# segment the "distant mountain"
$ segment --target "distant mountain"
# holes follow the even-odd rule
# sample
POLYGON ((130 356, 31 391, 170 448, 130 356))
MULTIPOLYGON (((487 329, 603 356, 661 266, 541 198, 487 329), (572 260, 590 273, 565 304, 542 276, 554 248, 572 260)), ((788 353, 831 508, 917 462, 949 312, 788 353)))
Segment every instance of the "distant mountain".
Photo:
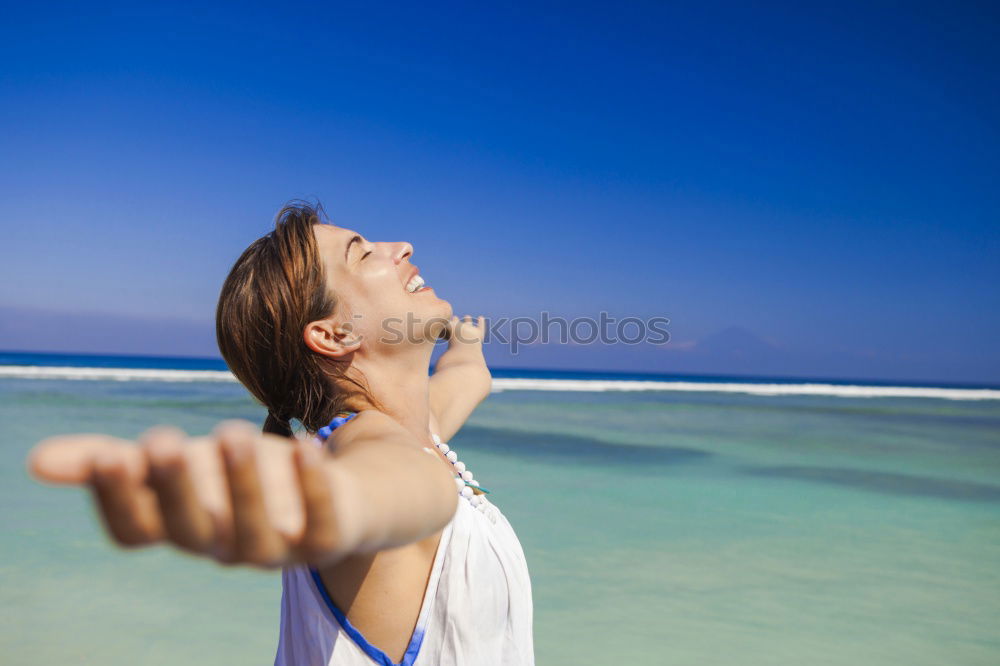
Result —
POLYGON ((498 367, 607 370, 699 375, 805 377, 820 377, 853 380, 905 380, 931 383, 945 381, 995 384, 1000 373, 1000 364, 987 358, 979 367, 960 367, 931 355, 917 360, 901 358, 888 353, 876 354, 866 350, 829 349, 821 345, 810 346, 808 341, 772 341, 742 326, 733 325, 694 340, 672 340, 664 345, 531 345, 523 347, 515 357, 500 344, 489 344, 486 350, 488 362, 498 367))
POLYGON ((766 341, 752 332, 740 326, 730 326, 720 331, 706 336, 695 343, 686 353, 721 355, 744 359, 756 359, 781 354, 782 350, 776 345, 766 341))
POLYGON ((688 345, 673 347, 668 343, 663 350, 663 361, 670 369, 680 372, 702 372, 726 374, 762 374, 773 373, 777 370, 792 371, 799 365, 786 350, 743 327, 734 325, 705 336, 688 345))

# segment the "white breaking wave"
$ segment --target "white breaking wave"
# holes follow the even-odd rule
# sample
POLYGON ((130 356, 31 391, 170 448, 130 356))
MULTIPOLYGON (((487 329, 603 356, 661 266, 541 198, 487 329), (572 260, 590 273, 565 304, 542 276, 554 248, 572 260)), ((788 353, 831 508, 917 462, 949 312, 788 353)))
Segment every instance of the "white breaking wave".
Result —
POLYGON ((0 366, 0 377, 40 379, 125 381, 207 382, 236 382, 235 378, 230 371, 120 368, 75 367, 19 366, 0 366))
POLYGON ((493 391, 514 390, 578 391, 600 392, 605 391, 664 391, 741 393, 772 396, 779 395, 816 395, 846 397, 911 397, 959 400, 1000 400, 1000 390, 891 386, 840 385, 815 383, 803 384, 724 383, 671 381, 619 380, 510 379, 493 379, 493 391))
MULTIPOLYGON (((704 392, 737 393, 768 396, 785 395, 809 395, 860 398, 891 397, 914 398, 931 398, 955 400, 1000 400, 1000 390, 893 386, 840 385, 819 383, 785 384, 772 383, 702 382, 643 380, 495 378, 493 382, 493 392, 506 390, 592 392, 623 391, 628 392, 647 391, 704 392)), ((157 369, 72 367, 18 366, 0 366, 0 378, 13 378, 71 380, 196 382, 236 382, 235 377, 228 371, 157 369)))

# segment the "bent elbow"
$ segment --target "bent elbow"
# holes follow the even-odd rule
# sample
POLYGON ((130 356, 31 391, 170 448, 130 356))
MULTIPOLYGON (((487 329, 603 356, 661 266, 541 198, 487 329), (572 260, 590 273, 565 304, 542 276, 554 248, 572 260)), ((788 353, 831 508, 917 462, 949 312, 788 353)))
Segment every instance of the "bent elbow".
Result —
POLYGON ((476 371, 471 383, 479 402, 482 402, 485 398, 489 396, 492 390, 493 379, 488 367, 484 364, 481 369, 476 371))

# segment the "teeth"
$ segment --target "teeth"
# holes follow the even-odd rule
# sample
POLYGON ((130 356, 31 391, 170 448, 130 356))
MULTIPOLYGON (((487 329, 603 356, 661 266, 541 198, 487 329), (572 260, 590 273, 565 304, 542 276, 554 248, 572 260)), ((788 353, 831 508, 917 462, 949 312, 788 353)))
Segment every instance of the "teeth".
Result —
POLYGON ((426 284, 424 280, 420 275, 416 275, 410 279, 405 288, 410 293, 414 293, 426 284))

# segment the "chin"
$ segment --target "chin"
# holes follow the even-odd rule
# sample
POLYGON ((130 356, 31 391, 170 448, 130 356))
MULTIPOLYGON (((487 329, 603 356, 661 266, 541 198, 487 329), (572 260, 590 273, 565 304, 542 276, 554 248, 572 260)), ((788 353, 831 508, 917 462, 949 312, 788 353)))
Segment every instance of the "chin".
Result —
POLYGON ((427 304, 426 315, 426 319, 442 318, 447 320, 451 318, 453 314, 453 309, 450 302, 439 297, 434 293, 432 302, 427 304))
POLYGON ((453 316, 453 309, 451 303, 443 299, 439 299, 441 306, 441 312, 440 316, 444 318, 449 319, 453 316))
POLYGON ((450 303, 442 299, 439 299, 439 307, 435 309, 435 313, 429 318, 438 322, 435 328, 436 330, 430 332, 430 338, 436 340, 442 336, 447 329, 448 325, 447 323, 451 318, 453 313, 453 309, 450 303))

